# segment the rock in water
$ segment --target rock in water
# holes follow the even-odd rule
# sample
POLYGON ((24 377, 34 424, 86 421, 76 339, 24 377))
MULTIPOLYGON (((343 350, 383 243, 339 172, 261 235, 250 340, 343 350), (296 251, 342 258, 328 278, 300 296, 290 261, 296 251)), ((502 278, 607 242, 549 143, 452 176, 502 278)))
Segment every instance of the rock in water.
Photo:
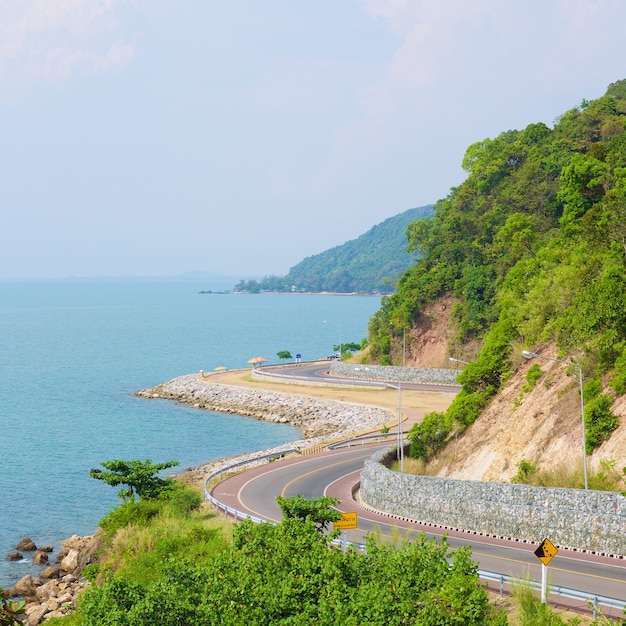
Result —
POLYGON ((37 547, 33 540, 27 536, 21 540, 18 544, 15 549, 19 551, 36 551, 37 547))

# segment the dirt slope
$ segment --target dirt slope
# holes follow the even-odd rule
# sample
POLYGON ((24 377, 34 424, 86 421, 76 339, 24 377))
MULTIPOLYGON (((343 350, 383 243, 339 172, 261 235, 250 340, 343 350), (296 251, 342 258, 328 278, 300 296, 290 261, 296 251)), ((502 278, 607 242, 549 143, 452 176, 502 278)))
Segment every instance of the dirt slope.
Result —
MULTIPOLYGON (((552 470, 558 468, 582 469, 583 458, 580 395, 577 373, 568 377, 565 365, 554 362, 535 360, 531 362, 525 360, 520 354, 515 374, 475 424, 449 445, 429 467, 429 471, 436 475, 464 479, 491 481, 510 480, 518 471, 517 464, 522 460, 537 463, 540 470, 552 470), (527 393, 522 392, 527 370, 534 361, 541 367, 543 374, 532 391, 527 393)), ((450 318, 451 302, 431 306, 421 317, 428 322, 422 328, 411 331, 411 345, 407 364, 413 366, 450 366, 446 343, 452 332, 450 318)), ((615 466, 620 473, 626 465, 626 398, 620 398, 613 404, 613 412, 621 418, 622 423, 609 440, 588 457, 588 471, 600 469, 600 460, 615 461, 615 466)), ((542 348, 542 354, 554 357, 549 348, 542 348)))

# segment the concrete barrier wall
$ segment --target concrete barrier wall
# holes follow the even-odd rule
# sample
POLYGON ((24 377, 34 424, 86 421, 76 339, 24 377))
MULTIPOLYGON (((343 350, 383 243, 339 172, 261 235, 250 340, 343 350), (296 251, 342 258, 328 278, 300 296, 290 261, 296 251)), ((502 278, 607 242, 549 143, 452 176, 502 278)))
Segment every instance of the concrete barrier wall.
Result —
POLYGON ((412 475, 391 471, 381 463, 390 450, 376 454, 366 462, 361 477, 361 497, 364 503, 375 509, 394 515, 433 524, 491 535, 538 542, 547 537, 558 546, 614 555, 626 555, 626 498, 619 493, 588 490, 531 487, 526 485, 460 480, 412 475))
POLYGON ((366 365, 347 363, 335 360, 330 363, 330 373, 335 376, 355 379, 374 380, 397 382, 452 385, 456 384, 456 379, 461 370, 445 368, 419 368, 392 366, 366 365))

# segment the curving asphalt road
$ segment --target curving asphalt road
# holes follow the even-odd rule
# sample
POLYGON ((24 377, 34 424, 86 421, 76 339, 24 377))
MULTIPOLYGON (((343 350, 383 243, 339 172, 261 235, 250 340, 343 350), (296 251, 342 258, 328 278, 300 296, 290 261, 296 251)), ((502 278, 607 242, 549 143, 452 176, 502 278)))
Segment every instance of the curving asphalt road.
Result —
MULTIPOLYGON (((363 542, 366 533, 372 532, 388 540, 414 536, 424 531, 428 536, 437 537, 447 534, 449 545, 453 548, 469 545, 480 569, 522 578, 528 576, 532 580, 541 582, 541 565, 533 553, 537 545, 487 537, 452 529, 448 530, 401 519, 367 509, 354 499, 352 492, 359 479, 364 460, 382 446, 378 445, 356 447, 280 461, 239 474, 217 485, 213 491, 214 497, 221 502, 251 515, 279 522, 281 514, 274 498, 279 495, 287 497, 298 494, 308 497, 333 496, 340 500, 339 510, 358 512, 359 529, 347 531, 349 541, 363 542)), ((619 599, 626 599, 626 569, 624 560, 571 551, 561 550, 549 565, 549 585, 561 586, 619 599)), ((568 602, 569 606, 585 610, 585 603, 568 602)), ((620 617, 615 610, 613 617, 620 617)))
MULTIPOLYGON (((357 490, 364 461, 376 450, 390 444, 372 444, 292 459, 287 459, 246 471, 222 482, 213 489, 213 496, 219 501, 238 510, 254 516, 279 522, 281 515, 275 496, 281 495, 285 497, 301 494, 307 497, 332 496, 340 500, 339 510, 358 514, 358 529, 347 531, 347 540, 362 543, 366 534, 372 532, 387 540, 397 541, 424 532, 430 537, 441 537, 445 534, 451 547, 471 546, 474 559, 481 569, 520 578, 528 577, 535 582, 541 582, 541 564, 533 553, 537 546, 529 543, 489 537, 454 529, 443 529, 373 511, 360 504, 353 494, 357 490)), ((566 587, 626 601, 626 560, 561 549, 549 566, 549 585, 566 587)), ((315 380, 343 380, 329 376, 329 364, 317 362, 277 368, 280 376, 315 380)), ((403 388, 425 391, 442 391, 441 385, 403 384, 403 388)), ((586 603, 567 600, 567 606, 585 610, 586 603)), ((605 610, 607 617, 621 617, 620 611, 605 610)))
MULTIPOLYGON (((363 386, 372 386, 377 387, 394 386, 394 383, 386 383, 382 381, 369 381, 361 379, 340 378, 330 374, 330 362, 318 361, 319 362, 305 363, 276 367, 268 366, 256 371, 266 375, 287 378, 302 379, 303 381, 316 382, 346 382, 363 386)), ((402 388, 406 390, 410 390, 440 392, 444 389, 456 391, 461 389, 461 385, 448 385, 424 383, 414 383, 402 382, 402 388)))

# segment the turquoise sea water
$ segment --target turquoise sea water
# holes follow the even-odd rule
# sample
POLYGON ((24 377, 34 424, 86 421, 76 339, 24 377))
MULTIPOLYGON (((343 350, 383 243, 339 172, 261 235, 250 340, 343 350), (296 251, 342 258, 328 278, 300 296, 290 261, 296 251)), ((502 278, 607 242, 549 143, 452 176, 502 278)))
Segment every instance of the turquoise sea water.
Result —
POLYGON ((201 290, 226 288, 208 281, 156 280, 129 280, 0 281, 0 586, 10 587, 15 579, 31 571, 30 563, 10 563, 4 559, 22 536, 30 536, 39 545, 60 546, 60 540, 74 534, 91 534, 100 518, 117 503, 116 490, 88 477, 89 469, 108 459, 150 458, 156 462, 179 460, 181 469, 245 452, 271 447, 300 437, 300 433, 292 427, 261 422, 244 417, 205 412, 167 401, 139 399, 131 393, 184 374, 224 366, 231 369, 245 367, 249 358, 262 355, 271 363, 279 362, 276 353, 286 349, 307 361, 326 356, 339 341, 360 341, 366 334, 368 319, 381 303, 375 297, 303 295, 243 295, 199 294, 201 290))

